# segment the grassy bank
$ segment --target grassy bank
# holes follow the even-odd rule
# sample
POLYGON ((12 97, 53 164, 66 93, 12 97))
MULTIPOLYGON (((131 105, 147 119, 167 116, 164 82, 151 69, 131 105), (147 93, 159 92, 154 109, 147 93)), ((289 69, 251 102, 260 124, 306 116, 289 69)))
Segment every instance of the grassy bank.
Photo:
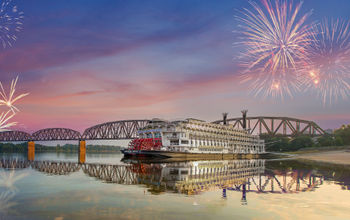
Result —
MULTIPOLYGON (((76 145, 68 144, 60 146, 61 145, 53 146, 48 146, 39 144, 35 144, 35 151, 38 152, 78 152, 78 146, 76 145)), ((27 143, 16 144, 8 143, 0 143, 0 153, 12 153, 27 152, 27 143)), ((95 153, 104 152, 120 152, 121 147, 120 146, 98 145, 87 145, 86 150, 88 152, 97 152, 95 153)))

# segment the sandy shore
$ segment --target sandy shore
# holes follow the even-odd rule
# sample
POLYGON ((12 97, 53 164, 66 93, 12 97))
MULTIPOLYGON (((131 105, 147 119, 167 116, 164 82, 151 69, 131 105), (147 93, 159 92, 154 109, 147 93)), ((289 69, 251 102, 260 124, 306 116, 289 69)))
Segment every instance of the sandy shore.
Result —
POLYGON ((296 158, 301 159, 303 159, 312 160, 325 162, 339 164, 343 164, 350 165, 350 150, 339 150, 335 151, 326 151, 322 152, 308 153, 296 155, 296 158))

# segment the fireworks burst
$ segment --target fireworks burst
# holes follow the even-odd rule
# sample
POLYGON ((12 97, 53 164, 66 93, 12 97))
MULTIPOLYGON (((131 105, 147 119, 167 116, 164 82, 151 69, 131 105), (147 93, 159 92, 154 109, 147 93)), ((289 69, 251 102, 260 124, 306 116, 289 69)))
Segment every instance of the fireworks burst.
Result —
POLYGON ((3 105, 5 105, 11 109, 13 113, 18 112, 19 110, 18 108, 14 106, 14 103, 20 99, 30 94, 28 93, 21 94, 17 96, 14 95, 16 90, 16 86, 18 79, 18 75, 14 81, 13 79, 11 83, 9 95, 6 95, 6 94, 1 82, 0 83, 1 90, 0 93, 2 99, 0 99, 0 106, 3 105))
POLYGON ((0 40, 2 44, 3 48, 10 47, 11 47, 13 42, 17 40, 16 34, 20 31, 22 30, 23 21, 24 15, 24 13, 18 10, 17 6, 13 6, 12 4, 12 0, 2 0, 2 2, 0 8, 0 40))
POLYGON ((329 22, 326 20, 316 27, 318 30, 315 42, 310 48, 310 57, 312 62, 309 71, 306 72, 304 76, 304 83, 306 84, 306 88, 314 90, 321 98, 325 106, 327 103, 331 104, 341 96, 344 100, 350 96, 350 24, 348 21, 344 21, 337 19, 339 20, 332 20, 329 22))
POLYGON ((238 19, 242 24, 244 39, 243 43, 247 48, 243 56, 247 58, 248 62, 245 63, 249 69, 257 69, 264 72, 269 72, 276 73, 279 71, 284 71, 289 68, 296 68, 299 61, 307 60, 306 48, 312 43, 312 37, 311 26, 305 24, 305 21, 309 15, 309 13, 304 15, 299 19, 297 19, 302 3, 298 3, 294 8, 292 3, 288 4, 286 0, 276 0, 274 5, 268 0, 261 0, 261 1, 265 9, 264 11, 256 2, 250 2, 250 3, 254 10, 252 11, 244 8, 243 17, 238 17, 238 19))
POLYGON ((286 0, 276 0, 274 4, 267 0, 261 0, 263 7, 261 7, 255 2, 250 1, 253 10, 244 9, 241 17, 238 17, 242 28, 243 41, 241 42, 246 48, 243 53, 241 63, 246 70, 243 77, 243 82, 251 81, 251 87, 254 87, 253 92, 257 95, 262 92, 264 96, 280 96, 283 98, 284 94, 292 95, 292 91, 299 88, 299 84, 297 79, 297 74, 307 63, 308 58, 307 51, 308 46, 313 42, 312 25, 306 25, 305 22, 310 13, 299 16, 302 3, 299 3, 294 6, 293 2, 288 4, 286 0))

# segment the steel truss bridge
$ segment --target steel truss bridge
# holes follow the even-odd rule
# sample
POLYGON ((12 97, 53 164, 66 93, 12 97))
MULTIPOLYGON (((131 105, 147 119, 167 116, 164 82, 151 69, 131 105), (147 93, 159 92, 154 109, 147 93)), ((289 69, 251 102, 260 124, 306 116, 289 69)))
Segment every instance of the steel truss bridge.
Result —
POLYGON ((21 131, 10 131, 0 132, 0 141, 4 142, 11 141, 58 141, 81 140, 114 140, 133 139, 137 138, 137 131, 148 124, 149 120, 124 120, 118 121, 105 123, 94 126, 86 129, 82 135, 80 132, 67 128, 50 128, 42 129, 31 134, 21 131))
MULTIPOLYGON (((230 172, 220 171, 217 173, 210 169, 205 168, 201 170, 199 174, 188 174, 186 179, 177 182, 173 174, 164 175, 162 164, 144 164, 140 163, 134 164, 121 164, 117 165, 105 164, 83 164, 72 162, 38 161, 32 161, 17 159, 2 159, 0 162, 0 168, 11 170, 24 169, 29 167, 39 172, 49 175, 68 175, 81 170, 85 174, 98 180, 109 183, 128 185, 144 185, 152 190, 159 192, 163 192, 168 191, 180 193, 191 194, 190 191, 194 191, 194 193, 200 193, 205 191, 221 189, 244 192, 244 196, 246 192, 265 193, 277 193, 277 194, 313 191, 323 184, 324 177, 311 171, 301 172, 297 170, 279 171, 266 170, 261 173, 260 167, 249 167, 251 168, 238 167, 230 172), (252 168, 252 173, 248 171, 252 168), (253 171, 258 168, 258 171, 253 171)), ((180 172, 178 175, 183 176, 180 172)))
MULTIPOLYGON (((105 123, 96 125, 87 129, 81 134, 80 132, 67 128, 50 128, 42 129, 31 134, 21 131, 12 131, 0 132, 0 141, 4 142, 17 141, 57 141, 80 140, 112 140, 135 139, 138 135, 137 131, 148 124, 150 120, 142 119, 144 120, 124 120, 105 123)), ((258 117, 247 117, 247 129, 249 129, 251 133, 260 134, 266 133, 270 135, 274 135, 293 136, 302 134, 311 136, 322 135, 325 133, 323 129, 318 126, 315 122, 287 117, 266 117, 260 116, 258 117)), ((232 118, 227 120, 227 124, 232 124, 235 128, 239 129, 243 127, 243 118, 232 118)), ((214 122, 215 123, 223 123, 222 119, 214 122)))
MULTIPOLYGON (((278 135, 289 136, 295 136, 303 134, 303 135, 316 136, 325 134, 325 131, 319 126, 315 122, 293 118, 287 117, 274 117, 259 116, 255 117, 246 117, 246 124, 247 128, 251 133, 260 135, 265 133, 272 136, 278 135)), ((243 118, 232 118, 227 120, 227 124, 233 124, 234 128, 241 129, 243 128, 243 118)), ((218 120, 213 122, 223 124, 223 120, 218 120)))

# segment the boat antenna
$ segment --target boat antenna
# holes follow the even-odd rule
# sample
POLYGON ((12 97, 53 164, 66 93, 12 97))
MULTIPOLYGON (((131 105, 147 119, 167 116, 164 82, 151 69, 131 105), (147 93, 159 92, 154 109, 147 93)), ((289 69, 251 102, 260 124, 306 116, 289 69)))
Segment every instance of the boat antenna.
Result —
POLYGON ((248 110, 243 110, 241 111, 243 118, 242 116, 243 120, 243 124, 242 125, 243 129, 247 130, 246 129, 246 117, 248 110))

